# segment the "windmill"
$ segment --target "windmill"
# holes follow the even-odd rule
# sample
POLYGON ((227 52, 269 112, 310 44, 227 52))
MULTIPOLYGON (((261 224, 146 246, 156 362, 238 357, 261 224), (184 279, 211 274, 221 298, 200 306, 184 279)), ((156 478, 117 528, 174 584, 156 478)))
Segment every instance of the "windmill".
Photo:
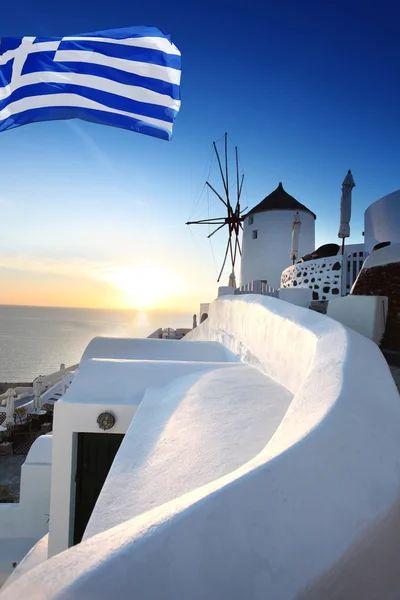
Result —
POLYGON ((186 222, 186 225, 200 224, 217 225, 216 229, 207 236, 209 238, 226 226, 228 227, 228 239, 221 269, 219 273, 217 281, 219 282, 225 267, 225 266, 229 254, 232 269, 230 279, 230 284, 235 284, 235 266, 238 252, 241 257, 242 252, 239 239, 240 229, 244 229, 242 223, 246 217, 242 214, 247 208, 241 210, 240 205, 240 201, 244 178, 244 173, 240 179, 239 172, 239 160, 237 147, 235 147, 236 171, 236 203, 234 208, 231 202, 229 188, 228 149, 228 137, 226 132, 224 138, 224 151, 225 173, 224 171, 219 153, 215 142, 213 142, 213 148, 217 159, 223 186, 223 190, 222 195, 213 187, 209 181, 206 181, 206 185, 218 198, 225 207, 226 211, 226 216, 186 222))

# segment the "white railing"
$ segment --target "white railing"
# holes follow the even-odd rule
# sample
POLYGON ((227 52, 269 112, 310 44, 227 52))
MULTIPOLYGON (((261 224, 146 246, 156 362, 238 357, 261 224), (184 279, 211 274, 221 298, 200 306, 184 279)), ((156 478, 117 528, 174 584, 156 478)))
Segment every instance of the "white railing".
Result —
POLYGON ((268 285, 267 282, 260 280, 256 280, 251 282, 250 282, 241 286, 235 290, 235 294, 246 294, 251 293, 265 295, 278 298, 278 290, 268 285))
POLYGON ((354 283, 358 275, 367 256, 367 252, 352 252, 354 253, 345 254, 343 263, 342 280, 342 296, 349 294, 354 283))

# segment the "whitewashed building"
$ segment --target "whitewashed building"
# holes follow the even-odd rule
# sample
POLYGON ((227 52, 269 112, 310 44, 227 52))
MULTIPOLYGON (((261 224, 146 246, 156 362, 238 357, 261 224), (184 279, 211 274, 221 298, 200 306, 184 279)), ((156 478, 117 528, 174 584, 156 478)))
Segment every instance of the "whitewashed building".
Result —
MULTIPOLYGON (((0 507, 0 573, 4 577, 16 566, 0 593, 1 600, 147 599, 235 600, 272 598, 282 600, 397 599, 400 582, 397 556, 400 525, 400 398, 385 359, 377 344, 385 327, 386 298, 357 294, 341 299, 339 286, 346 258, 334 255, 294 265, 294 272, 277 296, 235 294, 234 287, 220 287, 218 300, 200 306, 200 323, 181 340, 96 338, 87 347, 64 395, 55 403, 53 436, 43 436, 34 443, 22 471, 21 504, 0 507), (306 309, 316 290, 335 295, 329 317, 306 309)), ((276 287, 274 263, 288 261, 293 213, 299 212, 307 245, 299 248, 299 255, 313 252, 315 215, 286 193, 281 185, 247 216, 244 231, 245 249, 243 278, 265 280, 276 287), (251 241, 261 241, 251 272, 251 241), (273 243, 275 228, 286 241, 273 243)), ((366 261, 367 270, 381 269, 375 278, 379 289, 389 267, 398 281, 400 243, 376 250, 366 261)), ((363 251, 353 246, 351 255, 363 251)))
POLYGON ((292 235, 292 224, 295 211, 299 213, 301 223, 299 241, 299 256, 313 252, 315 248, 315 225, 316 215, 284 190, 281 182, 277 188, 252 209, 248 213, 243 225, 243 246, 241 266, 241 285, 257 280, 265 281, 274 288, 279 288, 282 271, 291 265, 290 254, 292 235))
MULTIPOLYGON (((396 600, 400 582, 396 550, 392 542, 400 523, 399 499, 400 481, 399 397, 384 358, 376 344, 334 320, 278 299, 257 295, 227 295, 209 304, 208 318, 181 341, 157 339, 94 339, 85 352, 71 386, 55 407, 51 462, 51 486, 48 479, 49 448, 32 448, 29 461, 44 469, 42 512, 48 512, 50 490, 49 535, 44 535, 17 567, 0 593, 1 600, 54 600, 147 598, 188 598, 192 600, 251 599, 310 600, 352 598, 396 600)), ((45 533, 42 528, 29 533, 32 538, 45 533)))
POLYGON ((365 212, 364 219, 365 250, 369 253, 375 245, 383 242, 400 243, 400 190, 397 190, 379 199, 369 206, 365 212))

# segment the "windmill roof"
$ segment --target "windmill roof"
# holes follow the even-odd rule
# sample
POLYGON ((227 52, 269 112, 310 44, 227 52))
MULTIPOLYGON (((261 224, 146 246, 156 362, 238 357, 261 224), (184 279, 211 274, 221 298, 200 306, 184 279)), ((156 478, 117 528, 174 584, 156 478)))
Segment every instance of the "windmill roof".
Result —
POLYGON ((285 191, 281 181, 277 188, 272 193, 267 196, 257 205, 247 213, 249 215, 255 213, 273 210, 290 210, 308 212, 316 219, 316 215, 310 210, 285 191))

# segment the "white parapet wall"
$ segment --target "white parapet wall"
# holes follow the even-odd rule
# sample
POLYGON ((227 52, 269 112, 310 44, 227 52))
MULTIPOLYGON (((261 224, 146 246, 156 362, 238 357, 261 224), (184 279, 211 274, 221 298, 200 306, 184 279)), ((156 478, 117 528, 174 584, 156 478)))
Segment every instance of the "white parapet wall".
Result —
POLYGON ((327 309, 327 315, 332 318, 355 331, 379 344, 385 331, 386 320, 388 312, 388 297, 378 296, 349 295, 344 297, 330 299, 327 309))
POLYGON ((208 314, 210 303, 201 303, 200 306, 200 314, 199 323, 202 323, 207 317, 208 319, 208 314))
POLYGON ((286 288, 280 288, 278 291, 278 295, 279 299, 305 308, 309 308, 312 301, 312 292, 309 288, 288 287, 286 288))
MULTIPOLYGON (((73 547, 28 572, 5 589, 0 599, 11 600, 39 597, 47 600, 89 598, 100 600, 135 597, 156 600, 163 598, 258 600, 269 598, 278 600, 397 599, 400 579, 397 561, 400 532, 400 398, 383 355, 373 342, 327 317, 274 298, 250 295, 221 297, 210 305, 209 318, 186 337, 185 345, 205 341, 218 343, 241 360, 289 390, 293 397, 275 432, 250 457, 246 452, 232 470, 185 493, 168 496, 168 485, 193 475, 180 470, 187 457, 169 464, 163 483, 166 502, 149 509, 73 547)), ((204 425, 207 415, 190 381, 184 380, 191 402, 176 397, 176 411, 158 433, 152 430, 151 411, 143 415, 147 433, 157 438, 158 465, 163 458, 158 446, 184 437, 188 441, 198 434, 198 410, 204 425), (181 409, 186 410, 184 420, 179 419, 181 409)), ((214 461, 216 444, 241 444, 240 432, 251 420, 255 406, 262 416, 261 406, 272 399, 261 387, 242 391, 243 405, 236 396, 232 418, 216 407, 210 416, 214 432, 218 430, 215 418, 221 421, 221 428, 240 413, 241 426, 234 437, 206 439, 214 461)), ((122 473, 114 472, 120 478, 113 511, 124 493, 122 473)), ((153 445, 149 439, 146 456, 151 458, 153 445)), ((162 393, 153 398, 154 406, 163 401, 162 393)), ((229 387, 230 367, 223 370, 229 387)), ((139 458, 135 458, 139 477, 142 473, 139 458)), ((206 403, 212 403, 213 396, 209 394, 206 403)), ((130 507, 124 498, 125 511, 130 507)), ((167 396, 174 392, 170 385, 167 396)))
MULTIPOLYGON (((188 347, 181 344, 177 345, 175 340, 164 340, 160 345, 159 340, 146 338, 144 339, 95 337, 88 345, 83 354, 80 364, 81 366, 87 361, 91 359, 136 360, 180 360, 201 361, 208 360, 223 361, 232 360, 225 348, 215 343, 208 344, 207 348, 202 344, 192 344, 188 347)), ((185 343, 186 335, 182 342, 185 343)))
POLYGON ((19 563, 36 542, 48 532, 48 525, 50 509, 50 493, 52 450, 52 435, 48 434, 39 437, 33 444, 21 469, 20 499, 19 503, 0 504, 0 587, 13 570, 13 563, 19 563))
POLYGON ((22 575, 48 559, 48 533, 34 545, 24 557, 22 561, 16 565, 15 569, 7 579, 4 584, 3 589, 11 584, 22 575))
POLYGON ((220 286, 218 289, 218 297, 221 297, 226 295, 230 295, 234 294, 235 288, 234 288, 230 286, 220 286))

